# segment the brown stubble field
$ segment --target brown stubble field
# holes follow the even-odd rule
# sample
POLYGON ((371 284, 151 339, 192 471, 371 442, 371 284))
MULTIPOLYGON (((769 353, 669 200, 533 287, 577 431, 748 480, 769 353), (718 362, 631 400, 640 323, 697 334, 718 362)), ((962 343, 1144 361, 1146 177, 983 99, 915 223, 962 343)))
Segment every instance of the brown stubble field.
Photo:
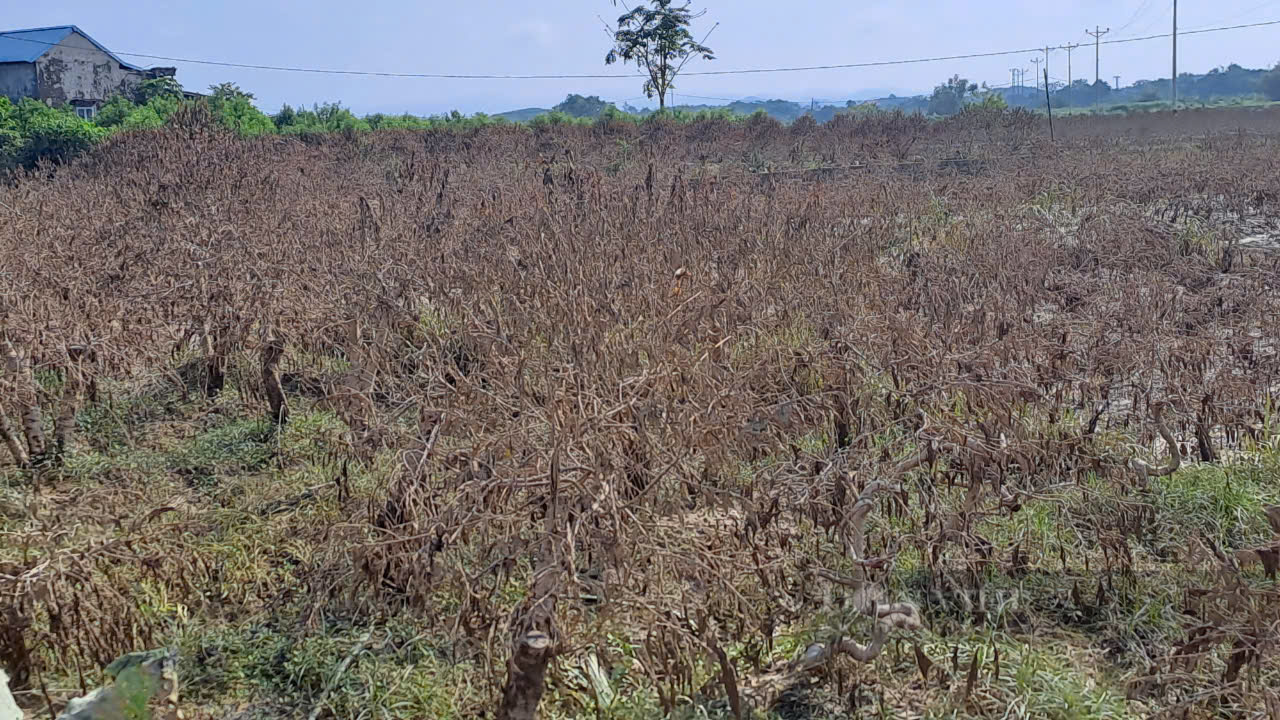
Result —
POLYGON ((0 660, 33 718, 102 682, 102 668, 122 653, 167 645, 179 649, 185 717, 516 717, 539 699, 542 717, 1124 717, 1275 717, 1280 710, 1277 653, 1280 469, 1273 404, 1280 386, 1280 255, 1236 242, 1280 226, 1280 113, 1220 114, 1060 121, 1055 144, 1037 118, 973 112, 941 122, 875 115, 819 126, 716 122, 247 139, 222 134, 194 111, 165 131, 123 135, 69 166, 17 178, 0 188, 3 456, 0 474, 0 660))

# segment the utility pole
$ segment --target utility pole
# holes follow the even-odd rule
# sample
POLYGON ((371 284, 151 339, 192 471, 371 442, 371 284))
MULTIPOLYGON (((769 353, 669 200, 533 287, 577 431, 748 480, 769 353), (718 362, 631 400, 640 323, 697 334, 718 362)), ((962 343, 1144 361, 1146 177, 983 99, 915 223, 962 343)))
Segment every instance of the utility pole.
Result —
POLYGON ((1039 90, 1039 69, 1042 59, 1037 57, 1038 58, 1032 58, 1031 62, 1036 65, 1036 74, 1034 75, 1036 83, 1036 89, 1039 90))
POLYGON ((1110 32, 1110 28, 1103 30, 1099 26, 1095 26, 1095 31, 1091 31, 1085 30, 1086 34, 1095 37, 1095 110, 1097 110, 1099 105, 1100 62, 1100 38, 1104 35, 1110 32))
MULTIPOLYGON (((1044 49, 1044 71, 1047 77, 1049 71, 1049 65, 1050 47, 1046 46, 1044 49)), ((1046 86, 1047 88, 1049 83, 1046 79, 1046 86)))
POLYGON ((1078 44, 1068 44, 1060 47, 1068 52, 1068 64, 1067 103, 1071 105, 1071 95, 1073 83, 1072 66, 1072 51, 1080 46, 1078 44))
POLYGON ((1174 0, 1173 5, 1172 60, 1172 76, 1171 80, 1172 96, 1172 110, 1176 115, 1177 107, 1177 15, 1177 0, 1174 0))
POLYGON ((1015 91, 1018 86, 1018 68, 1011 68, 1011 91, 1015 91))
POLYGON ((1047 69, 1044 74, 1045 88, 1046 108, 1048 116, 1051 142, 1055 141, 1053 126, 1052 105, 1049 88, 1050 82, 1047 69))
POLYGON ((1113 76, 1115 83, 1112 89, 1115 90, 1120 90, 1120 75, 1115 75, 1113 76))

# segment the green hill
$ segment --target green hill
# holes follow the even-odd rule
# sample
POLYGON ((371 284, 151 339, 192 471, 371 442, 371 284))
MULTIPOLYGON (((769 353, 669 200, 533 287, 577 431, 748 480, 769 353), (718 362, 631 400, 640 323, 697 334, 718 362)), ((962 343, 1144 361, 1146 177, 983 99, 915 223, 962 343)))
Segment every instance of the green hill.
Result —
POLYGON ((497 114, 493 117, 503 118, 513 122, 527 122, 537 116, 550 112, 550 109, 540 108, 525 108, 497 114))

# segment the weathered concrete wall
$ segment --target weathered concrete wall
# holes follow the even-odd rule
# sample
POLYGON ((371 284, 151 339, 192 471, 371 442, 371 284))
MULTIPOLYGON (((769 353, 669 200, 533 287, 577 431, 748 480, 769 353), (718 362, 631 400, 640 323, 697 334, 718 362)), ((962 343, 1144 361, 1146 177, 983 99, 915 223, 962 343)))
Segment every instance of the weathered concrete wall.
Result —
POLYGON ((15 101, 24 97, 33 97, 36 92, 36 86, 34 65, 30 63, 0 63, 0 96, 6 96, 15 101))
POLYGON ((143 80, 143 74, 122 68, 120 64, 78 33, 71 33, 62 42, 48 50, 36 63, 36 81, 39 97, 56 105, 78 100, 104 101, 116 95, 130 96, 143 80))

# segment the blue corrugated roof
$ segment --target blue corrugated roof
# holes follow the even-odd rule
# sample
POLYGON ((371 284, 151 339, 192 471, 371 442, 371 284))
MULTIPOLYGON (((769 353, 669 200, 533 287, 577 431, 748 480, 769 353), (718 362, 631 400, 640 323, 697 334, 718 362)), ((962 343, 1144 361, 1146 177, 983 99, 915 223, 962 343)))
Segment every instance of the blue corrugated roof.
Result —
POLYGON ((127 68, 140 71, 144 69, 122 60, 83 31, 73 25, 60 26, 0 32, 0 63, 13 62, 34 62, 52 47, 60 43, 73 32, 78 33, 121 65, 127 68))
POLYGON ((59 43, 74 30, 71 26, 4 32, 0 32, 0 62, 33 62, 46 52, 50 47, 59 43))

